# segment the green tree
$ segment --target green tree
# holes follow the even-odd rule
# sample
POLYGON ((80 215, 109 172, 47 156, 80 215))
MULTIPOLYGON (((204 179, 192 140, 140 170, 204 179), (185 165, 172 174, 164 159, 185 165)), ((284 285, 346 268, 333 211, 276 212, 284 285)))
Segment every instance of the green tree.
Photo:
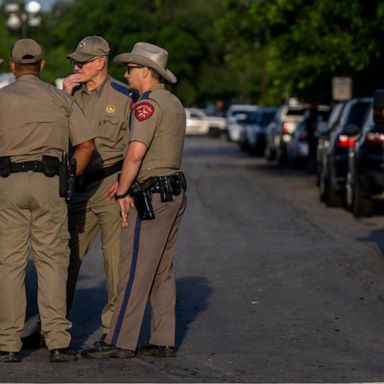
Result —
POLYGON ((227 0, 225 4, 226 10, 226 17, 219 21, 216 26, 219 33, 226 45, 228 54, 228 62, 235 68, 251 65, 242 59, 244 54, 254 56, 255 64, 260 66, 253 71, 248 69, 250 76, 248 80, 252 85, 251 94, 259 94, 262 102, 281 103, 290 94, 308 99, 329 100, 331 78, 338 75, 351 76, 355 83, 355 95, 370 92, 383 81, 383 76, 377 70, 377 63, 382 61, 382 41, 384 5, 381 1, 345 0, 334 1, 328 0, 267 0, 227 0), (365 78, 364 85, 361 79, 365 78))

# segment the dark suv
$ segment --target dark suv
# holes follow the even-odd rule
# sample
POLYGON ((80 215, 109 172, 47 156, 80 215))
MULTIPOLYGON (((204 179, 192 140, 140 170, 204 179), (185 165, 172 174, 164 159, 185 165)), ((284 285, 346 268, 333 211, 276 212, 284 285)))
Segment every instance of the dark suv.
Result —
POLYGON ((384 120, 383 116, 384 106, 384 90, 375 91, 374 104, 373 108, 369 111, 361 133, 356 142, 355 146, 350 148, 349 155, 349 165, 346 188, 346 199, 347 205, 356 217, 363 216, 371 216, 374 212, 374 202, 372 198, 384 192, 384 155, 383 151, 384 139, 384 120))
POLYGON ((345 105, 337 125, 335 125, 334 129, 329 133, 328 137, 323 139, 323 148, 321 154, 320 178, 319 182, 320 192, 320 199, 325 202, 327 206, 338 206, 342 205, 345 194, 345 188, 348 169, 348 163, 349 149, 354 146, 356 137, 361 131, 362 126, 367 113, 372 103, 372 98, 358 98, 350 101, 345 105))

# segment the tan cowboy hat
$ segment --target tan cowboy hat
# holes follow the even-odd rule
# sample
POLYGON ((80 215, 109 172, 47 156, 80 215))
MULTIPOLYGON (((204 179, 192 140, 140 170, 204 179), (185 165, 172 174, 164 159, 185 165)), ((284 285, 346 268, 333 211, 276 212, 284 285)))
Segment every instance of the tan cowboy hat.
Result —
POLYGON ((144 66, 150 68, 154 70, 163 78, 171 83, 176 83, 177 79, 175 75, 168 69, 166 68, 168 59, 168 52, 164 49, 155 45, 143 42, 137 42, 134 46, 131 52, 127 53, 122 53, 115 57, 113 61, 118 65, 122 65, 130 63, 144 66))

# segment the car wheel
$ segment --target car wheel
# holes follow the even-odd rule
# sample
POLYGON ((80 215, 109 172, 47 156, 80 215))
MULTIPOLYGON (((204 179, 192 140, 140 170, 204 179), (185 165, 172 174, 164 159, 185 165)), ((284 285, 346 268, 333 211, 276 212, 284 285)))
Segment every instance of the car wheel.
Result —
POLYGON ((352 171, 348 171, 346 185, 345 192, 345 196, 346 208, 351 211, 352 211, 353 201, 353 187, 355 182, 354 177, 352 173, 352 171))
POLYGON ((220 137, 221 133, 219 128, 215 127, 210 127, 209 130, 208 135, 209 137, 213 137, 217 138, 220 137))
POLYGON ((335 190, 333 186, 333 179, 332 172, 329 168, 328 174, 324 181, 324 201, 327 206, 332 207, 339 207, 342 205, 343 201, 342 195, 335 190))
POLYGON ((353 185, 352 211, 353 215, 356 217, 368 217, 373 215, 374 211, 374 206, 373 201, 366 197, 362 196, 361 190, 360 187, 359 183, 356 179, 356 181, 353 185))
POLYGON ((317 167, 316 172, 316 186, 320 187, 320 183, 321 171, 319 167, 317 167))
POLYGON ((280 165, 284 165, 287 161, 287 157, 286 153, 282 147, 280 145, 277 150, 276 157, 277 163, 280 165))
POLYGON ((319 200, 322 202, 324 202, 325 190, 325 176, 323 171, 322 171, 319 176, 319 200))
POLYGON ((271 148, 269 144, 267 144, 265 150, 265 157, 267 161, 271 161, 275 160, 276 155, 274 151, 271 148))

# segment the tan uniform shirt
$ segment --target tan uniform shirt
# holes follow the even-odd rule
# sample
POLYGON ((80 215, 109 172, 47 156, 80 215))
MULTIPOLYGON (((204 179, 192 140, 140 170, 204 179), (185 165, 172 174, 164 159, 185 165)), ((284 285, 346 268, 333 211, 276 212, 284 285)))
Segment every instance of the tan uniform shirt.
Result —
POLYGON ((96 146, 95 152, 90 163, 87 168, 87 172, 100 168, 109 166, 123 159, 128 137, 129 118, 130 110, 131 98, 114 87, 113 83, 128 90, 127 86, 109 76, 101 85, 88 94, 84 86, 79 90, 75 92, 74 97, 82 109, 87 119, 91 126, 96 132, 95 146, 96 146))
POLYGON ((0 156, 11 156, 12 161, 16 162, 36 160, 41 160, 42 155, 57 156, 60 160, 63 151, 68 152, 69 140, 75 145, 90 140, 95 136, 79 107, 72 97, 68 96, 64 92, 32 75, 23 75, 17 81, 5 87, 0 90, 0 156))
POLYGON ((143 94, 136 104, 131 114, 131 124, 130 141, 138 141, 144 143, 148 148, 137 177, 140 182, 152 176, 165 176, 173 174, 180 169, 186 125, 186 117, 184 108, 178 98, 164 88, 164 84, 158 84, 149 91, 143 94))

